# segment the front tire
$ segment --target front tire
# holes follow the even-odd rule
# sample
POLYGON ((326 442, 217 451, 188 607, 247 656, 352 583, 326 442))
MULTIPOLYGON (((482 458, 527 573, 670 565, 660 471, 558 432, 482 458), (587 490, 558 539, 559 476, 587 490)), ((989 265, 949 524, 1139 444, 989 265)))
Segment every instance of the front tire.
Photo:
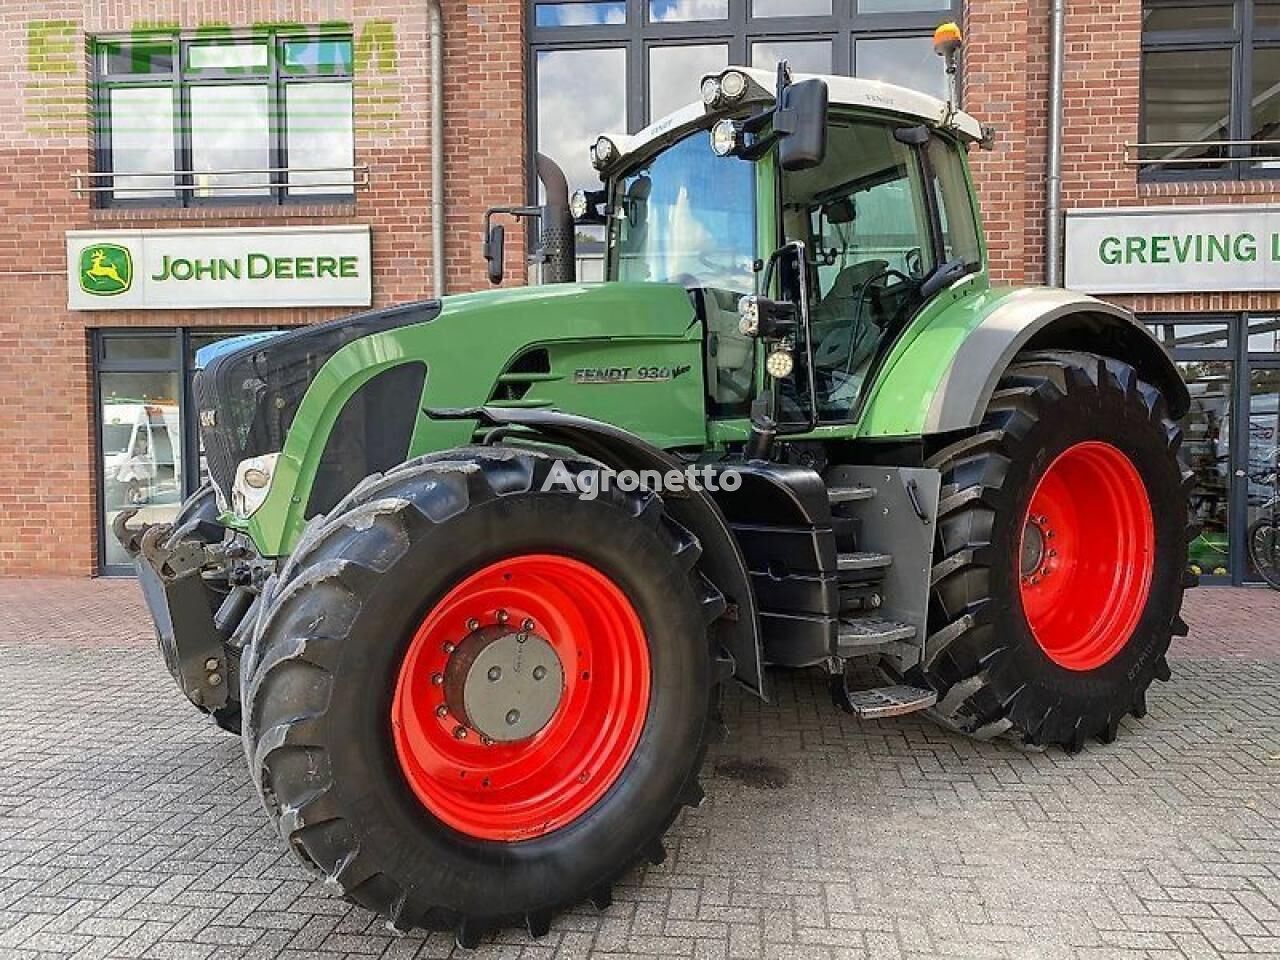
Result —
MULTIPOLYGON (((666 515, 656 495, 609 492, 587 502, 564 490, 542 491, 554 460, 528 451, 485 449, 459 451, 410 463, 362 486, 327 519, 313 526, 269 590, 269 605, 244 666, 245 750, 266 811, 294 852, 348 898, 387 917, 393 929, 453 929, 464 947, 494 928, 522 923, 534 936, 547 932, 553 913, 587 899, 606 907, 614 881, 637 861, 663 859, 662 837, 681 807, 702 800, 697 778, 712 727, 715 675, 707 625, 723 603, 696 570, 698 541, 666 515), (518 651, 561 689, 560 700, 495 701, 518 651)), ((571 472, 596 469, 594 463, 566 461, 571 472)))
POLYGON ((1146 692, 1153 679, 1169 679, 1166 654, 1173 636, 1187 634, 1180 616, 1189 536, 1188 495, 1193 476, 1180 462, 1181 431, 1168 415, 1163 395, 1123 362, 1086 353, 1057 351, 1022 354, 1000 381, 979 434, 944 449, 930 462, 943 473, 932 584, 929 632, 921 679, 940 693, 932 715, 946 727, 984 739, 1008 733, 1031 745, 1060 745, 1074 753, 1089 739, 1114 740, 1122 717, 1146 715, 1146 692))

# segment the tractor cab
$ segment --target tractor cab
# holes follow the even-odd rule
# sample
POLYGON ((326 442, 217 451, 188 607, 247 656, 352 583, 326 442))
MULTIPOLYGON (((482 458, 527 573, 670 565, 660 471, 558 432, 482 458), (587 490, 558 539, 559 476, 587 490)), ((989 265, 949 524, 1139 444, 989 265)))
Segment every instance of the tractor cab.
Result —
POLYGON ((869 81, 844 78, 794 78, 783 63, 774 78, 762 71, 733 68, 703 80, 703 101, 671 115, 633 137, 601 136, 591 152, 606 189, 574 196, 577 222, 604 224, 607 242, 606 280, 679 284, 688 290, 704 329, 707 403, 713 419, 764 413, 792 435, 857 420, 875 370, 929 300, 965 276, 983 270, 983 248, 965 157, 966 146, 982 136, 976 122, 933 98, 869 81))

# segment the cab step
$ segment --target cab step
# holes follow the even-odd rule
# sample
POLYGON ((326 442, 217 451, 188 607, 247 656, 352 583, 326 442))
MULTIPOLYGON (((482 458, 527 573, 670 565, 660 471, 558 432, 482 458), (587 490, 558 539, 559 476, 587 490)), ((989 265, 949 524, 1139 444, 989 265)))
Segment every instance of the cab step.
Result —
POLYGON ((828 487, 829 500, 832 505, 836 505, 857 502, 873 499, 878 492, 875 488, 858 486, 828 487))
POLYGON ((893 561, 892 555, 872 552, 853 552, 838 554, 837 568, 840 573, 861 573, 870 571, 881 570, 890 566, 893 561))
POLYGON ((935 705, 938 699, 936 691, 905 685, 890 686, 853 691, 847 690, 842 677, 833 679, 833 696, 837 706, 861 719, 880 719, 906 715, 927 709, 935 705))
POLYGON ((909 641, 916 637, 917 631, 914 626, 898 622, 877 615, 862 615, 854 617, 843 618, 840 622, 837 638, 837 657, 850 658, 875 652, 879 648, 891 643, 909 641))

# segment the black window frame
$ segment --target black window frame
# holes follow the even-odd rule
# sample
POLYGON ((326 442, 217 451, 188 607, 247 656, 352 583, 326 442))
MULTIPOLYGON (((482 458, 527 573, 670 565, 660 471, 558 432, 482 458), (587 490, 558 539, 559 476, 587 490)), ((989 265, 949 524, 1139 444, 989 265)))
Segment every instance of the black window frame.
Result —
MULTIPOLYGON (((1147 142, 1147 105, 1145 83, 1145 66, 1148 53, 1230 50, 1232 63, 1229 89, 1230 113, 1228 125, 1229 141, 1252 140, 1252 99, 1254 50, 1260 48, 1280 48, 1280 26, 1264 29, 1256 28, 1254 12, 1259 0, 1221 0, 1232 5, 1233 23, 1231 30, 1182 30, 1153 32, 1143 29, 1139 67, 1139 142, 1147 142)), ((1280 178, 1280 157, 1250 157, 1251 147, 1233 146, 1226 149, 1226 158, 1219 161, 1205 160, 1206 164, 1219 164, 1205 169, 1192 169, 1136 158, 1138 177, 1141 182, 1252 180, 1280 178), (1276 162, 1276 168, 1258 167, 1260 161, 1276 162)), ((1175 9, 1203 5, 1204 0, 1142 0, 1143 15, 1153 9, 1175 9)))
POLYGON ((222 28, 191 31, 143 30, 120 34, 104 33, 87 38, 90 61, 94 173, 89 179, 96 208, 171 208, 269 206, 313 204, 355 204, 356 179, 356 143, 353 135, 351 190, 294 194, 289 184, 286 104, 288 87, 295 84, 335 83, 352 85, 352 131, 355 127, 355 34, 349 23, 243 29, 222 28), (190 89, 199 86, 240 86, 262 84, 268 91, 269 166, 276 171, 268 175, 267 192, 239 193, 222 189, 208 197, 197 197, 194 182, 190 89), (171 197, 117 197, 114 184, 110 122, 110 93, 117 88, 171 88, 174 126, 174 185, 171 197), (346 40, 351 44, 352 59, 350 71, 296 72, 283 68, 284 44, 301 40, 346 40), (188 71, 188 52, 193 46, 234 43, 265 43, 269 49, 267 69, 258 73, 245 68, 203 69, 196 75, 188 71), (171 69, 166 73, 111 74, 104 66, 104 49, 114 44, 158 44, 169 41, 171 69))
MULTIPOLYGON (((537 59, 541 52, 566 50, 621 49, 625 50, 626 130, 617 132, 637 133, 655 118, 648 117, 649 81, 649 51, 653 46, 712 44, 728 45, 728 64, 749 64, 753 45, 757 41, 830 40, 832 44, 832 75, 855 75, 855 44, 859 40, 931 37, 938 24, 961 17, 962 0, 953 0, 940 10, 897 13, 858 13, 856 0, 833 0, 830 16, 753 17, 750 0, 728 0, 729 17, 721 19, 653 23, 649 18, 649 0, 626 0, 627 14, 625 24, 574 26, 537 26, 536 7, 553 0, 526 0, 525 11, 529 55, 526 110, 528 137, 528 201, 537 203, 538 185, 533 165, 538 146, 538 106, 537 59)), ((589 3, 593 0, 554 0, 558 3, 589 3)), ((696 91, 691 91, 690 102, 696 99, 696 91)))

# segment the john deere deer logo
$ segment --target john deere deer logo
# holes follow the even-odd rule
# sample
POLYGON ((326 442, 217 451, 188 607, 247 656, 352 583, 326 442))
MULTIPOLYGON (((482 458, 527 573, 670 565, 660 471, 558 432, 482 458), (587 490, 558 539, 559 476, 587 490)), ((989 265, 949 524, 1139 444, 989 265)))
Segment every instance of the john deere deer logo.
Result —
POLYGON ((105 243, 88 246, 81 252, 79 266, 79 280, 81 288, 85 293, 97 296, 111 296, 123 293, 130 289, 133 277, 133 265, 130 251, 125 247, 105 243))

